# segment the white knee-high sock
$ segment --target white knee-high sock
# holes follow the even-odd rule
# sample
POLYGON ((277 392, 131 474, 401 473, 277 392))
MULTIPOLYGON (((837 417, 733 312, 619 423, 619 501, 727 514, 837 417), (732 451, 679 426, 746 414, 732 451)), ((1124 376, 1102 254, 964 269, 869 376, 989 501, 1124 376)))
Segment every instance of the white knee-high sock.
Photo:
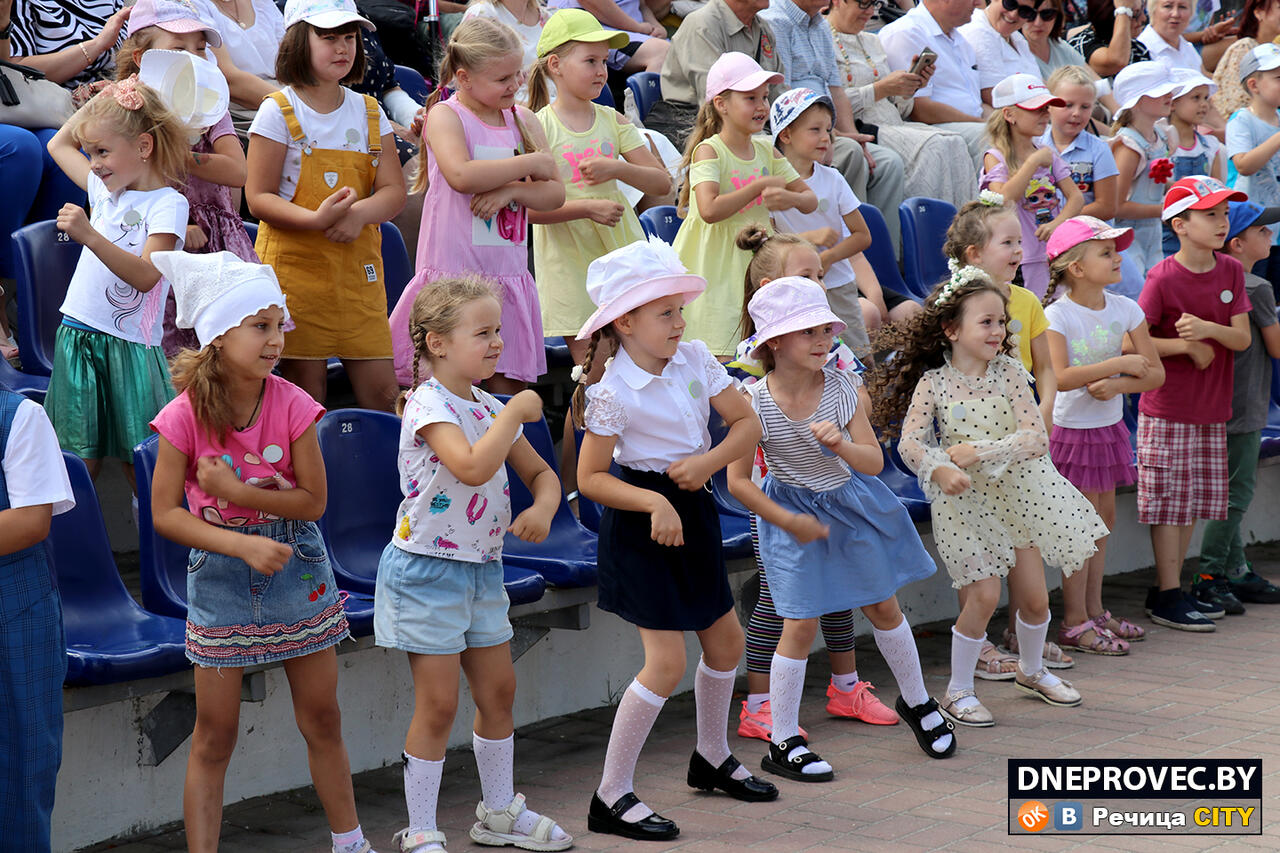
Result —
POLYGON ((441 784, 444 760, 435 761, 422 759, 403 753, 404 766, 403 770, 405 797, 409 820, 409 828, 413 831, 428 831, 437 829, 436 817, 438 797, 441 784))
MULTIPOLYGON (((953 624, 952 631, 951 672, 948 692, 954 694, 964 690, 974 690, 974 672, 986 637, 972 638, 962 634, 953 624)), ((975 699, 967 698, 960 701, 960 707, 975 703, 975 699)))
MULTIPOLYGON (((897 627, 884 631, 873 627, 873 636, 880 651, 893 673, 904 701, 912 708, 929 702, 929 696, 924 683, 916 644, 908 622, 904 616, 897 627)), ((934 711, 923 718, 921 724, 927 730, 943 724, 943 720, 938 712, 934 711)), ((938 739, 935 745, 938 753, 944 752, 950 745, 952 736, 948 734, 938 739)))
MULTIPOLYGON (((1043 669, 1043 655, 1049 623, 1049 618, 1039 625, 1030 625, 1023 620, 1020 611, 1015 615, 1015 630, 1019 645, 1019 666, 1024 675, 1031 675, 1043 669)), ((1059 680, 1049 672, 1045 681, 1051 685, 1059 680)))
MULTIPOLYGON (((770 701, 773 717, 771 739, 774 744, 780 745, 788 739, 799 734, 798 713, 803 691, 807 660, 787 658, 775 652, 772 659, 770 673, 770 701)), ((804 766, 802 773, 825 773, 833 769, 826 761, 817 761, 804 766)), ((790 752, 794 756, 811 752, 805 746, 798 746, 790 752)))
MULTIPOLYGON (((513 734, 499 740, 486 739, 473 732, 473 748, 476 759, 478 774, 480 778, 483 802, 490 810, 504 810, 515 798, 513 779, 514 741, 513 734)), ((514 822, 513 830, 517 833, 528 834, 532 832, 541 815, 526 807, 514 822)), ((563 839, 566 835, 558 826, 552 831, 552 839, 563 839)))
MULTIPOLYGON (((697 723, 697 751, 713 767, 718 768, 731 754, 727 741, 727 724, 736 674, 736 670, 716 671, 707 666, 704 659, 700 659, 695 674, 694 687, 697 723)), ((751 775, 744 767, 738 767, 731 776, 736 779, 745 779, 751 775)))
MULTIPOLYGON (((596 792, 605 806, 612 806, 622 795, 633 791, 635 767, 641 750, 656 719, 667 699, 652 692, 634 679, 623 695, 616 713, 606 753, 601 782, 596 792)), ((623 815, 623 819, 632 822, 642 820, 654 812, 640 803, 623 815)))

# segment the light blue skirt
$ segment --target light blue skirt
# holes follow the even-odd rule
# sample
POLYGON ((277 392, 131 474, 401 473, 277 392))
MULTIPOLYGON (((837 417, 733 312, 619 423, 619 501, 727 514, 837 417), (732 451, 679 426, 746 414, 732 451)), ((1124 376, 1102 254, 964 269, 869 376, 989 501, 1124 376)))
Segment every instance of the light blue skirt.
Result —
POLYGON ((758 518, 760 552, 778 614, 785 618, 806 619, 841 610, 875 604, 894 596, 903 585, 932 576, 937 567, 924 547, 907 512, 887 486, 877 478, 854 472, 845 484, 831 491, 817 492, 780 483, 768 475, 761 486, 766 495, 788 511, 811 515, 830 528, 828 537, 801 546, 789 532, 758 518))

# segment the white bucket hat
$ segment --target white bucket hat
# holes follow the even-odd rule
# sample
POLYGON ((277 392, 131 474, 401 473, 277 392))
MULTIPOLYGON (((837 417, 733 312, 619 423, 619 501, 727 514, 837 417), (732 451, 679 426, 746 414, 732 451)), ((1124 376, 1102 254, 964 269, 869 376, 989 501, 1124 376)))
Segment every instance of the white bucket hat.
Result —
POLYGON ((617 318, 647 303, 676 294, 682 295, 686 305, 706 289, 706 279, 687 270, 672 247, 657 237, 651 237, 646 241, 637 241, 600 257, 590 263, 586 277, 586 289, 592 301, 598 308, 585 323, 577 336, 578 340, 588 340, 592 334, 617 318))
POLYGON ((1113 91, 1120 111, 1132 109, 1143 96, 1157 98, 1174 93, 1181 85, 1171 75, 1167 66, 1154 61, 1140 61, 1127 66, 1114 77, 1113 91))
POLYGON ((193 328, 202 347, 263 309, 276 305, 284 310, 286 330, 291 325, 285 299, 272 266, 245 262, 232 253, 225 251, 207 254, 194 254, 182 251, 153 252, 150 259, 173 287, 177 309, 176 326, 183 328, 193 328))
POLYGON ((830 308, 824 288, 816 282, 800 276, 788 276, 774 280, 757 290, 748 303, 748 312, 757 328, 749 355, 756 356, 769 340, 786 334, 829 324, 833 326, 833 333, 839 335, 847 326, 830 308))
POLYGON ((359 14, 353 0, 288 0, 284 8, 284 24, 286 29, 298 22, 304 21, 319 29, 334 29, 352 22, 357 22, 365 29, 371 31, 376 29, 374 24, 359 14))
POLYGON ((229 92, 225 76, 213 63, 184 51, 151 49, 145 52, 140 63, 138 79, 158 92, 160 98, 182 123, 188 127, 202 132, 213 125, 225 115, 229 107, 229 92))

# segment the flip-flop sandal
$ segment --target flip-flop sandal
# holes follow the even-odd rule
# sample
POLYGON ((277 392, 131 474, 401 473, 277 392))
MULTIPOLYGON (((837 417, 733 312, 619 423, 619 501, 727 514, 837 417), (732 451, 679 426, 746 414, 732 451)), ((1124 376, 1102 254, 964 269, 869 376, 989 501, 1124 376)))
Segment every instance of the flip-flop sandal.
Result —
POLYGON ((1145 629, 1123 618, 1114 617, 1110 611, 1104 611, 1094 621, 1097 625, 1108 629, 1119 638, 1131 643, 1145 640, 1145 629))
POLYGON ((909 706, 900 695, 894 704, 899 715, 910 727, 923 751, 932 758, 941 759, 949 757, 955 753, 957 746, 954 724, 942 716, 937 702, 931 697, 927 702, 913 707, 909 706), (929 729, 923 728, 922 719, 937 711, 942 719, 942 724, 929 729), (941 752, 934 750, 933 746, 939 739, 947 734, 951 734, 951 742, 945 750, 941 752))
POLYGON ((819 773, 804 773, 803 768, 813 763, 823 761, 822 757, 811 751, 798 755, 793 755, 794 750, 800 746, 808 747, 807 741, 802 735, 796 735, 785 740, 781 745, 770 743, 769 752, 762 760, 761 765, 765 771, 796 781, 807 782, 821 782, 832 781, 835 773, 831 770, 819 773))
POLYGON ((1013 680, 1016 676, 1017 656, 1000 652, 991 641, 984 641, 975 671, 975 677, 980 679, 994 681, 1006 681, 1013 680), (1008 671, 1004 668, 1007 663, 1008 671))
POLYGON ((1058 641, 1062 646, 1070 648, 1078 652, 1106 656, 1120 656, 1129 654, 1129 644, 1116 636, 1108 629, 1091 620, 1087 620, 1075 626, 1061 626, 1058 633, 1058 641), (1090 639, 1084 639, 1086 635, 1091 635, 1090 639))

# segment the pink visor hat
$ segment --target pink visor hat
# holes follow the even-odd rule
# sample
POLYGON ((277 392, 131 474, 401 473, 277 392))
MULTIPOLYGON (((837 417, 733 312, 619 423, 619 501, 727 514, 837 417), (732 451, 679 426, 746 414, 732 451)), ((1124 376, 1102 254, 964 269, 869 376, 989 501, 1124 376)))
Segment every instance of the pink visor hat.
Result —
POLYGON ((1077 245, 1092 240, 1115 240, 1117 251, 1124 251, 1133 243, 1134 237, 1133 229, 1128 227, 1115 227, 1093 216, 1082 215, 1070 218, 1056 228, 1047 243, 1046 254, 1048 259, 1052 260, 1077 245))

